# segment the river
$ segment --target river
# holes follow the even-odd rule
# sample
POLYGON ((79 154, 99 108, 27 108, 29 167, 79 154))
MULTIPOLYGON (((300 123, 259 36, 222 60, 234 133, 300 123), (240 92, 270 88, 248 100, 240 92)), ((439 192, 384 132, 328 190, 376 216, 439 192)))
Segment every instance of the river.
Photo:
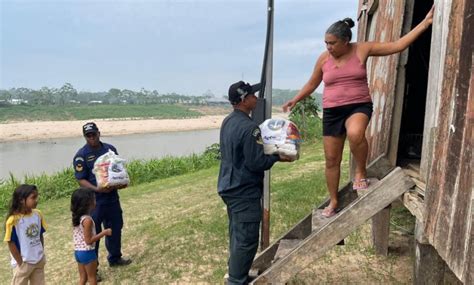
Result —
MULTIPOLYGON (((79 137, 77 138, 65 138, 45 140, 38 140, 11 142, 0 143, 0 179, 6 179, 11 172, 15 177, 20 178, 26 175, 37 175, 43 173, 50 174, 61 170, 72 165, 72 160, 77 150, 85 144, 84 138, 79 137)), ((205 130, 178 132, 168 132, 148 134, 140 134, 117 136, 101 136, 101 141, 109 143, 116 147, 121 157, 127 160, 141 159, 160 158, 166 156, 182 156, 194 153, 202 153, 208 145, 219 142, 219 129, 213 129, 211 130, 205 130)))

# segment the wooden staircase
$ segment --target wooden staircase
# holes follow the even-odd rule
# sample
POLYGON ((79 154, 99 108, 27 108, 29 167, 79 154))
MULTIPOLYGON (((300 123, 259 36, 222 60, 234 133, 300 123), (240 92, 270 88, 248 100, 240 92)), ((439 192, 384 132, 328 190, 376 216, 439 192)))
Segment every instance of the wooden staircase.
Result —
POLYGON ((406 191, 414 186, 414 182, 404 174, 400 168, 396 168, 381 180, 371 179, 371 184, 367 190, 354 192, 349 183, 339 191, 339 203, 342 210, 330 218, 321 217, 321 211, 328 205, 329 201, 325 202, 303 219, 279 239, 272 244, 255 258, 252 267, 251 274, 254 278, 250 284, 278 284, 287 282, 290 278, 305 268, 328 251, 332 247, 337 244, 367 220, 389 205, 406 191))

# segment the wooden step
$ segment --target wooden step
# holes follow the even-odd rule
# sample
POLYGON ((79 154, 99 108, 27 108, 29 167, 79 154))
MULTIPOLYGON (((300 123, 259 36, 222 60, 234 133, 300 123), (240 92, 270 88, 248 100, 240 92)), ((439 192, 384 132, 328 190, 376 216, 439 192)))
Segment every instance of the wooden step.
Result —
POLYGON ((396 168, 380 181, 370 185, 366 193, 359 193, 360 196, 354 200, 351 204, 340 211, 334 218, 330 219, 323 225, 315 230, 285 256, 280 258, 256 278, 251 284, 285 283, 293 276, 305 268, 311 263, 323 255, 331 248, 347 236, 360 225, 399 198, 402 194, 415 185, 412 180, 404 174, 400 168, 396 168))
MULTIPOLYGON (((314 214, 310 213, 302 219, 286 233, 282 236, 276 240, 268 247, 263 251, 257 255, 253 262, 252 267, 260 272, 263 272, 271 266, 275 257, 280 241, 286 239, 290 240, 295 239, 303 240, 311 234, 312 230, 312 223, 313 215, 314 214)), ((352 191, 352 187, 351 183, 347 183, 338 193, 339 198, 344 204, 348 203, 349 199, 353 199, 358 196, 352 191)), ((317 209, 324 209, 329 203, 329 199, 328 199, 319 205, 317 209)))
POLYGON ((357 196, 360 197, 364 195, 370 191, 368 190, 372 187, 375 187, 376 184, 380 182, 379 181, 377 178, 369 178, 369 189, 361 190, 359 190, 355 191, 357 196))
POLYGON ((302 240, 298 239, 285 239, 280 241, 277 252, 276 253, 273 262, 275 262, 282 257, 286 256, 289 252, 295 248, 296 248, 297 245, 301 243, 302 240))
MULTIPOLYGON (((348 206, 365 193, 369 190, 359 190, 357 191, 349 191, 343 195, 339 196, 339 203, 340 207, 338 209, 338 213, 330 218, 324 217, 322 214, 324 208, 318 208, 313 210, 312 217, 312 231, 317 230, 327 224, 331 220, 336 218, 343 209, 348 206)), ((369 178, 370 184, 373 186, 380 181, 376 178, 369 178)))

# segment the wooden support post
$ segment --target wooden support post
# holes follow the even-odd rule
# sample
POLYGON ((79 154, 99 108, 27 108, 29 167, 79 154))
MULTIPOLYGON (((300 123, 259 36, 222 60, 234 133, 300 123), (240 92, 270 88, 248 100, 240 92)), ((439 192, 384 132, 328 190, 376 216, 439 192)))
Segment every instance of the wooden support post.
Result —
POLYGON ((440 284, 444 284, 444 277, 445 263, 442 259, 438 254, 435 248, 428 243, 427 240, 422 231, 423 225, 417 220, 415 228, 415 254, 414 275, 413 284, 418 284, 422 285, 427 284, 433 285, 440 284))
POLYGON ((390 227, 390 213, 391 205, 388 206, 375 215, 372 219, 372 239, 374 248, 377 255, 387 256, 388 254, 389 235, 390 227))

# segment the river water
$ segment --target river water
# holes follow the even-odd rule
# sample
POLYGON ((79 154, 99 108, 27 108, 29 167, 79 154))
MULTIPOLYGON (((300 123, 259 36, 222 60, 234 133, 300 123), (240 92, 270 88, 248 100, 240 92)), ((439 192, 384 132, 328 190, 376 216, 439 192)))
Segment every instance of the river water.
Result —
MULTIPOLYGON (((10 171, 15 177, 20 178, 27 174, 30 175, 37 175, 41 173, 51 174, 72 165, 72 160, 77 150, 85 144, 84 138, 80 137, 78 138, 64 138, 45 140, 36 140, 0 143, 0 179, 8 178, 10 171)), ((127 160, 141 159, 160 158, 166 156, 180 156, 203 152, 207 146, 218 142, 219 138, 219 129, 205 130, 179 132, 169 132, 149 134, 140 134, 106 137, 108 136, 101 136, 101 141, 109 143, 116 147, 121 157, 127 160)))

